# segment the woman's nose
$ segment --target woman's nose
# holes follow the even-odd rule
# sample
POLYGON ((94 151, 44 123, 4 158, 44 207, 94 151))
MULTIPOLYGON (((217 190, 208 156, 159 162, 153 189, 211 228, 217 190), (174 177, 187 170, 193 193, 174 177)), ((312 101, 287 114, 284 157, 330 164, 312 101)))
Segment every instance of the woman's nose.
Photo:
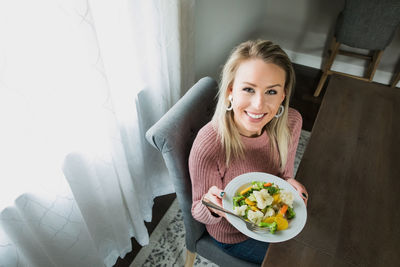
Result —
POLYGON ((258 110, 262 110, 264 102, 264 100, 263 95, 256 94, 256 96, 255 94, 252 100, 252 104, 254 108, 258 110))

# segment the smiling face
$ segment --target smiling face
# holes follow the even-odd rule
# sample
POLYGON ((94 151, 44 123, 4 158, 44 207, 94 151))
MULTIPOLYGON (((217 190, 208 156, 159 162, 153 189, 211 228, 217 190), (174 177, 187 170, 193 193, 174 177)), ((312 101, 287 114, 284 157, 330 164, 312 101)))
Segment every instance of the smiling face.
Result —
POLYGON ((228 89, 233 98, 233 103, 234 121, 241 135, 250 137, 260 135, 264 126, 273 119, 285 97, 285 81, 286 75, 284 70, 278 66, 272 63, 266 63, 260 59, 250 59, 241 63, 237 70, 232 87, 228 89))

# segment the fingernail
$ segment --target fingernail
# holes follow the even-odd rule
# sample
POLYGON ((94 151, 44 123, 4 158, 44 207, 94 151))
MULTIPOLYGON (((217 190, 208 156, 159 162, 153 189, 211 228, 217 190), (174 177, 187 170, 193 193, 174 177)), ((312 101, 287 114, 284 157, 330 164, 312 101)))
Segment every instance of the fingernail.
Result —
POLYGON ((220 194, 221 199, 225 194, 225 192, 223 190, 220 194))
POLYGON ((305 197, 303 198, 306 198, 307 200, 307 195, 304 193, 301 194, 305 197))

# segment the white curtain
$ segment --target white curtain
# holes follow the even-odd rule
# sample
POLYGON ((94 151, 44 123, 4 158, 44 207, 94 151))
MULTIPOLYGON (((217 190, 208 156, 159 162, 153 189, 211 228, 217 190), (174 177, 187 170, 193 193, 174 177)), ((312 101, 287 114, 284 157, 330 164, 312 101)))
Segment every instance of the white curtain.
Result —
POLYGON ((113 266, 117 259, 131 250, 131 236, 144 246, 148 243, 148 235, 144 221, 151 221, 153 200, 156 196, 172 193, 174 189, 168 178, 161 155, 144 140, 145 131, 163 115, 193 83, 193 0, 0 0, 0 247, 0 266, 113 266))

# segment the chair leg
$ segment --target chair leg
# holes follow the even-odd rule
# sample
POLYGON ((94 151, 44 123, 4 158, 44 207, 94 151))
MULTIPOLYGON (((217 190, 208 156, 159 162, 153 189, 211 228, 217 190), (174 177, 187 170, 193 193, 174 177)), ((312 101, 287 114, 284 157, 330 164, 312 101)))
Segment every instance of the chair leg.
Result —
POLYGON ((336 41, 336 38, 333 38, 331 48, 332 50, 329 59, 323 69, 323 73, 321 78, 316 89, 314 93, 314 97, 318 97, 327 78, 329 74, 329 72, 333 64, 335 58, 339 50, 340 45, 341 44, 336 41))
POLYGON ((391 85, 392 88, 396 87, 397 84, 400 80, 400 71, 399 71, 396 76, 391 85))
POLYGON ((317 87, 314 93, 314 97, 318 97, 326 80, 328 76, 328 73, 327 72, 323 72, 323 73, 321 77, 317 87))
POLYGON ((378 66, 383 53, 382 49, 374 52, 372 61, 369 66, 368 73, 367 73, 369 81, 371 82, 373 79, 373 78, 378 66))
POLYGON ((187 250, 186 253, 186 259, 184 267, 192 267, 194 263, 194 261, 196 257, 196 253, 190 252, 192 251, 187 250))

